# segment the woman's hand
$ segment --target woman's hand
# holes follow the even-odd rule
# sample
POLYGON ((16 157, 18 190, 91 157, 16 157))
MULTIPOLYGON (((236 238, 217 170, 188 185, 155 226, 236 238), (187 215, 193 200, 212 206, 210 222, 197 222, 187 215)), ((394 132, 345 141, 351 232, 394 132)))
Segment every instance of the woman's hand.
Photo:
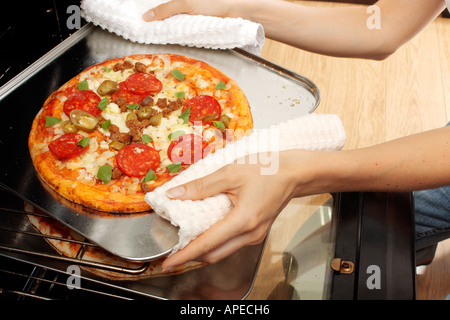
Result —
POLYGON ((231 13, 229 9, 233 1, 227 1, 217 0, 213 1, 205 0, 172 0, 172 1, 162 4, 144 13, 143 18, 146 21, 163 20, 174 15, 184 13, 184 14, 201 15, 224 17, 229 17, 231 13))
POLYGON ((279 157, 280 165, 277 173, 269 175, 261 174, 261 164, 232 164, 221 169, 208 176, 193 181, 181 186, 168 190, 168 197, 184 200, 198 200, 221 193, 226 193, 235 207, 219 222, 195 239, 183 249, 169 257, 163 264, 163 268, 167 269, 194 260, 210 263, 216 263, 244 246, 261 243, 266 236, 269 229, 278 215, 295 194, 296 184, 294 180, 295 175, 291 170, 291 166, 295 164, 291 152, 281 152, 279 157))

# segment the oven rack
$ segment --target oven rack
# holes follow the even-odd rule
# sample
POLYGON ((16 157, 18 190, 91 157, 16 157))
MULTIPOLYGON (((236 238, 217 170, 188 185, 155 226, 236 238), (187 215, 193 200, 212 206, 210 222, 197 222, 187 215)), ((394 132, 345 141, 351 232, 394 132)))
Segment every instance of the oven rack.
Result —
MULTIPOLYGON (((149 262, 143 263, 137 268, 128 268, 112 264, 102 263, 88 260, 83 257, 87 247, 99 247, 85 239, 81 240, 67 239, 61 236, 53 236, 41 234, 37 231, 29 231, 35 228, 30 224, 29 228, 23 229, 19 229, 1 226, 0 227, 0 232, 7 232, 15 235, 10 236, 13 237, 22 235, 51 240, 56 240, 70 243, 79 244, 80 248, 74 258, 59 255, 56 251, 52 252, 41 252, 35 249, 14 247, 6 245, 0 243, 0 250, 49 259, 56 260, 63 262, 80 265, 88 267, 103 269, 110 271, 133 275, 141 274, 146 271, 150 264, 149 262)), ((53 219, 43 213, 35 213, 22 210, 0 207, 0 214, 4 215, 6 214, 23 215, 22 220, 26 220, 26 215, 33 215, 53 219)), ((51 247, 48 243, 47 247, 51 247)))
POLYGON ((54 270, 10 259, 0 256, 0 278, 6 279, 0 288, 0 300, 56 300, 83 299, 98 298, 112 300, 133 300, 137 298, 142 299, 140 295, 136 296, 132 292, 107 286, 103 283, 91 281, 87 283, 84 278, 83 286, 71 291, 67 286, 67 280, 68 276, 62 272, 58 272, 54 270))
POLYGON ((53 219, 44 213, 30 212, 25 209, 25 202, 7 190, 0 186, 0 300, 51 300, 96 298, 118 300, 130 300, 148 298, 154 299, 154 296, 128 288, 124 283, 118 284, 105 278, 101 278, 81 275, 84 284, 75 290, 70 290, 67 285, 67 280, 70 275, 67 271, 67 266, 74 265, 106 270, 127 275, 138 275, 146 271, 151 262, 138 263, 136 268, 129 268, 117 265, 87 260, 84 255, 88 247, 100 247, 79 235, 79 240, 66 238, 62 236, 51 236, 42 234, 35 229, 28 220, 27 215, 33 215, 53 219), (46 240, 57 240, 81 245, 76 256, 72 258, 60 255, 46 240))
MULTIPOLYGON (((49 270, 48 275, 56 273, 61 277, 67 279, 74 276, 80 275, 81 282, 80 286, 84 288, 90 288, 90 282, 94 287, 101 286, 100 290, 109 293, 119 290, 119 295, 127 297, 131 296, 135 300, 150 300, 154 301, 163 300, 198 299, 198 287, 210 287, 218 296, 227 295, 228 299, 245 299, 253 288, 255 277, 261 260, 261 253, 264 249, 265 242, 255 246, 247 246, 219 263, 176 274, 154 277, 146 275, 153 266, 152 261, 132 261, 128 264, 126 259, 120 258, 109 253, 106 261, 91 260, 90 250, 104 250, 102 246, 82 236, 78 237, 79 233, 72 231, 70 236, 62 232, 69 239, 42 235, 33 225, 27 216, 34 214, 58 221, 45 212, 38 210, 30 210, 30 205, 24 198, 0 183, 0 289, 0 301, 9 292, 19 290, 14 282, 9 288, 7 285, 12 274, 1 271, 6 269, 15 272, 20 269, 15 267, 15 262, 32 268, 49 270), (55 239, 59 241, 67 241, 72 245, 83 246, 76 257, 64 257, 51 244, 55 239), (106 272, 116 273, 112 278, 105 276, 106 272), (79 273, 73 271, 75 266, 80 266, 79 273), (230 285, 234 288, 229 297, 230 285)), ((64 280, 62 286, 50 285, 54 287, 64 287, 66 292, 53 298, 57 300, 65 299, 64 293, 80 292, 83 290, 69 290, 64 280)), ((92 299, 105 299, 101 296, 92 299)), ((28 269, 24 274, 31 273, 28 269)))

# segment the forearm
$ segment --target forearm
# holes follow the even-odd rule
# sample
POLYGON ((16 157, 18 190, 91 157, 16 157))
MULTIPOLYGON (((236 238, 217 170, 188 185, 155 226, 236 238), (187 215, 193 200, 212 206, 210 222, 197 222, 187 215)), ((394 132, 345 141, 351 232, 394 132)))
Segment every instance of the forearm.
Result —
POLYGON ((234 5, 232 0, 229 15, 238 16, 261 23, 264 27, 267 37, 312 52, 334 56, 378 59, 382 59, 391 54, 418 32, 440 13, 444 6, 444 2, 440 0, 430 0, 429 4, 419 0, 397 0, 393 2, 389 0, 378 1, 380 23, 379 28, 370 28, 367 23, 373 12, 367 12, 367 6, 354 5, 350 6, 328 7, 318 7, 301 5, 295 2, 267 0, 249 0, 245 1, 235 0, 234 5))
POLYGON ((267 37, 302 49, 307 51, 334 56, 357 57, 366 57, 371 55, 375 52, 374 43, 379 42, 373 38, 378 35, 372 31, 369 36, 369 30, 366 26, 367 15, 364 6, 334 7, 311 7, 285 1, 252 0, 243 3, 239 14, 250 20, 255 21, 263 25, 267 37))
POLYGON ((377 12, 367 11, 367 6, 358 5, 331 7, 320 7, 301 5, 297 2, 278 0, 172 0, 144 13, 143 19, 147 21, 161 20, 180 13, 208 15, 223 17, 239 17, 262 24, 268 37, 308 51, 335 56, 380 59, 384 58, 393 52, 416 34, 438 15, 445 7, 445 0, 379 0, 376 5, 377 12), (368 24, 372 14, 376 16, 376 25, 368 24))
POLYGON ((307 168, 309 177, 305 185, 305 173, 299 165, 295 176, 297 185, 296 194, 301 196, 307 194, 333 192, 360 191, 406 191, 427 189, 446 185, 450 185, 450 127, 445 127, 370 147, 354 150, 325 153, 317 153, 313 152, 308 155, 310 164, 307 168))

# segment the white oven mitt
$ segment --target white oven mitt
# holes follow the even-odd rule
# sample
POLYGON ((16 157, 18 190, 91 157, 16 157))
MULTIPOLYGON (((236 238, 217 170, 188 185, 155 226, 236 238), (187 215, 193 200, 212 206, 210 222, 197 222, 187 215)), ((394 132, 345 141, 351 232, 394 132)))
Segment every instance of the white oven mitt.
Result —
POLYGON ((167 2, 167 0, 81 0, 81 15, 87 21, 134 42, 149 44, 177 44, 186 46, 219 49, 241 48, 255 54, 260 54, 265 38, 263 27, 259 24, 239 18, 223 18, 208 16, 180 14, 173 16, 162 21, 145 22, 141 17, 144 13, 160 4, 167 2))
POLYGON ((238 164, 242 158, 248 155, 251 162, 256 163, 256 153, 260 152, 257 159, 266 164, 260 174, 275 174, 278 168, 276 154, 269 153, 293 149, 316 150, 330 151, 339 150, 344 146, 346 139, 344 128, 338 116, 330 114, 323 115, 309 114, 299 118, 278 124, 266 129, 255 130, 252 134, 232 143, 197 162, 165 184, 146 194, 145 199, 157 214, 166 219, 179 228, 179 243, 172 249, 173 253, 183 248, 191 241, 223 218, 228 211, 232 208, 232 204, 226 194, 221 194, 202 200, 193 201, 189 200, 176 200, 170 199, 165 195, 166 190, 176 186, 207 175, 236 160, 238 164))

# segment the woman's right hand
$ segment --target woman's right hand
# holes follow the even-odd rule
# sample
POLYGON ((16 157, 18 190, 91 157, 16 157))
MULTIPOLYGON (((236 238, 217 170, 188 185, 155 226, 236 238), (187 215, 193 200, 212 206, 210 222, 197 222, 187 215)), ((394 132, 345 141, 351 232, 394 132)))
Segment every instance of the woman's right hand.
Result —
POLYGON ((230 9, 233 5, 236 6, 235 1, 229 1, 217 0, 213 1, 207 0, 172 0, 172 1, 162 4, 144 13, 143 18, 146 21, 151 22, 149 21, 163 20, 174 15, 184 13, 184 14, 213 16, 222 17, 235 17, 230 9))

